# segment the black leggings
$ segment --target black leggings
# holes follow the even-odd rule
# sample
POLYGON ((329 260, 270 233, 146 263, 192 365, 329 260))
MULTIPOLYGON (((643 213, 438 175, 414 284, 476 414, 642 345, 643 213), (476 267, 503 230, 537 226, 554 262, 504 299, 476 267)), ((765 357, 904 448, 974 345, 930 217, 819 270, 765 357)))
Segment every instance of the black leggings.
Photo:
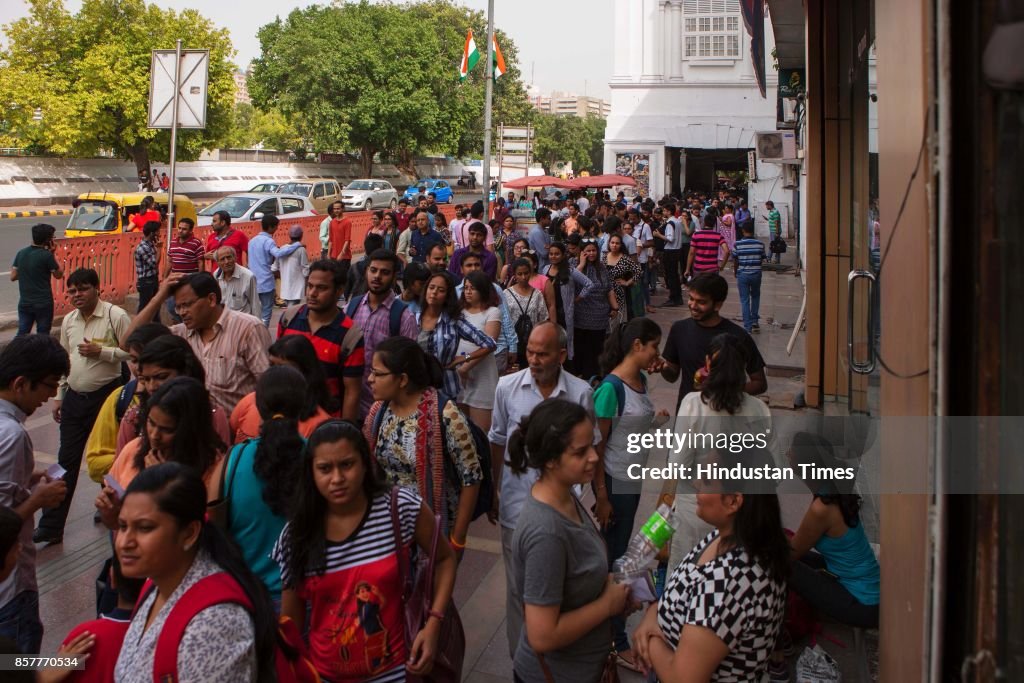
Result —
POLYGON ((816 552, 809 552, 792 564, 792 571, 789 581, 789 587, 807 601, 812 607, 835 620, 848 625, 865 628, 877 628, 879 621, 879 605, 865 605, 860 602, 830 574, 824 573, 826 567, 823 555, 816 552))
POLYGON ((576 375, 587 381, 600 374, 599 359, 607 334, 607 329, 599 330, 587 330, 575 326, 573 339, 574 353, 573 363, 576 375))

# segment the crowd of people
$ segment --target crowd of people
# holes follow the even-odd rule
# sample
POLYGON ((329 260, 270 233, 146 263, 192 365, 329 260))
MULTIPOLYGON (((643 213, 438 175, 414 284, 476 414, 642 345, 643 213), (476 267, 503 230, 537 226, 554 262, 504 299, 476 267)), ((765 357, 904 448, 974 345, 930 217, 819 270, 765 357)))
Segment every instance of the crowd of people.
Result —
MULTIPOLYGON (((774 488, 744 489, 735 481, 709 481, 694 490, 672 481, 662 493, 680 510, 664 592, 644 606, 610 572, 632 537, 642 497, 626 468, 648 457, 631 447, 628 437, 675 417, 683 430, 728 417, 736 430, 767 424, 765 364, 750 333, 757 330, 756 274, 767 257, 744 204, 678 197, 637 203, 574 192, 562 199, 500 198, 488 223, 482 203, 457 207, 450 224, 429 198, 374 216, 361 260, 353 263, 352 226, 338 202, 320 228, 321 255, 309 260, 299 234, 278 246, 276 217, 263 217, 261 234, 249 241, 221 215, 204 245, 183 218, 166 264, 144 271, 157 281, 134 316, 101 298, 97 272, 80 268, 66 278, 74 311, 63 318, 59 339, 25 329, 0 352, 0 553, 0 633, 10 651, 38 654, 41 640, 34 544, 61 542, 83 457, 95 489, 96 520, 110 529, 111 553, 96 606, 100 617, 69 632, 59 652, 90 656, 85 671, 47 671, 42 680, 121 681, 164 680, 268 681, 281 676, 281 661, 311 665, 324 681, 397 681, 427 674, 451 653, 452 595, 474 518, 499 525, 505 571, 508 645, 517 682, 598 681, 608 666, 649 671, 661 681, 785 679, 787 587, 833 618, 859 625, 878 624, 878 566, 858 517, 859 499, 852 491, 809 482, 814 501, 791 539, 785 535, 774 488), (59 474, 37 470, 25 419, 49 399, 60 430, 59 474), (419 564, 432 568, 425 609, 410 626, 406 571, 419 564), (647 314, 662 277, 670 306, 682 305, 685 284, 689 314, 665 331, 647 314), (720 273, 733 256, 744 307, 743 327, 720 316, 729 286, 720 273), (653 374, 680 385, 674 406, 656 406, 647 385, 653 374), (280 286, 285 303, 271 336, 275 270, 291 279, 280 286), (537 221, 522 231, 512 209, 529 204, 537 221), (637 609, 647 610, 631 635, 624 618, 637 609)), ((33 278, 62 276, 48 246, 53 231, 33 230, 33 278)), ((768 451, 712 451, 679 453, 680 462, 761 463, 768 451)), ((827 441, 800 433, 787 453, 793 463, 834 459, 827 441)))

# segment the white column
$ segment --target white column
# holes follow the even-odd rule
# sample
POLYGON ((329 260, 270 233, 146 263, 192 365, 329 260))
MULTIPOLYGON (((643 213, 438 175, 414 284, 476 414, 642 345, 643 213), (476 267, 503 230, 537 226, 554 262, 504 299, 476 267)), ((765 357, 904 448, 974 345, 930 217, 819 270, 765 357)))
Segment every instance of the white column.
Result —
POLYGON ((682 20, 682 2, 675 1, 671 3, 670 12, 670 17, 667 23, 671 32, 670 49, 669 55, 670 63, 670 67, 667 71, 668 77, 673 80, 682 80, 682 54, 683 38, 682 33, 683 29, 682 20))
POLYGON ((663 32, 661 19, 663 11, 660 0, 642 0, 642 22, 643 62, 641 80, 648 82, 661 80, 662 76, 661 67, 662 60, 659 51, 661 47, 663 32))
POLYGON ((643 0, 638 0, 629 3, 628 39, 629 43, 629 72, 632 79, 639 79, 644 69, 644 24, 645 20, 643 0))
MULTIPOLYGON (((614 62, 612 82, 630 81, 630 42, 626 37, 616 33, 613 39, 614 62)), ((614 26, 618 29, 626 29, 630 22, 630 0, 615 0, 614 13, 614 26)))

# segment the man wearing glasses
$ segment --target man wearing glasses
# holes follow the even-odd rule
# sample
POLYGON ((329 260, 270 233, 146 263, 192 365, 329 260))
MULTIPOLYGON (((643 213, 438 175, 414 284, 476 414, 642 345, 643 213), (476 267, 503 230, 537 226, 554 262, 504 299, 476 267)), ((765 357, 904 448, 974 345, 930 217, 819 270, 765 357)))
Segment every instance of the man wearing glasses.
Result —
POLYGON ((54 419, 59 424, 60 442, 57 461, 66 472, 63 476, 67 486, 67 496, 59 506, 45 511, 33 537, 34 542, 53 544, 62 543, 65 524, 76 486, 85 445, 103 403, 112 391, 125 383, 121 368, 130 355, 119 346, 127 337, 131 319, 125 310, 100 299, 100 282, 96 270, 81 268, 68 275, 66 292, 75 309, 63 318, 59 342, 70 357, 70 370, 62 379, 52 411, 54 419))
POLYGON ((173 274, 163 282, 156 295, 145 308, 139 312, 124 336, 125 340, 138 327, 153 320, 166 299, 173 296, 176 310, 183 322, 170 327, 171 333, 184 338, 202 362, 206 373, 206 386, 213 402, 230 414, 242 397, 255 390, 258 378, 269 366, 268 348, 272 341, 269 332, 260 319, 252 315, 231 310, 223 301, 220 285, 211 273, 197 273, 189 275, 173 274))

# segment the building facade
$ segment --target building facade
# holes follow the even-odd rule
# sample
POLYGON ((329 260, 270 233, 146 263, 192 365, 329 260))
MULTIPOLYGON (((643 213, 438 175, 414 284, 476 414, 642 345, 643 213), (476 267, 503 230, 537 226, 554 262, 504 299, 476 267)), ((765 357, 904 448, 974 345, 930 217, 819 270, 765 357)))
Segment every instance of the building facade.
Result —
POLYGON ((582 118, 592 115, 607 119, 610 113, 610 103, 600 98, 555 91, 549 95, 543 95, 536 91, 528 92, 528 97, 534 109, 546 113, 550 113, 563 116, 574 116, 582 118))
POLYGON ((233 75, 235 86, 235 91, 234 104, 242 103, 251 104, 251 98, 247 87, 248 71, 235 71, 233 75))
MULTIPOLYGON (((767 98, 761 96, 750 57, 750 37, 745 28, 738 0, 615 0, 614 23, 619 28, 614 46, 614 70, 611 82, 611 111, 606 132, 604 172, 634 176, 642 193, 655 198, 694 189, 711 193, 728 184, 738 171, 750 174, 748 152, 754 149, 756 132, 776 130, 776 78, 771 55, 774 45, 770 19, 765 19, 767 98)), ((761 207, 770 198, 782 212, 787 233, 795 234, 792 190, 783 188, 781 165, 755 161, 755 180, 750 180, 747 198, 757 218, 758 234, 768 234, 761 207)))

